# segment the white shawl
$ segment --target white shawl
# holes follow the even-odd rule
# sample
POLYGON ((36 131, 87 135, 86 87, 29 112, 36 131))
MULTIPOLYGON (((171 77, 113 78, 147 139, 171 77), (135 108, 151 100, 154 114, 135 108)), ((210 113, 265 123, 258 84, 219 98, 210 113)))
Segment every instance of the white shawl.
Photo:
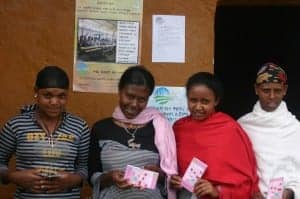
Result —
POLYGON ((253 111, 241 117, 238 121, 247 133, 253 145, 253 148, 256 156, 258 167, 258 174, 260 179, 259 184, 260 189, 263 194, 266 195, 267 189, 270 179, 278 177, 284 177, 284 187, 292 189, 295 194, 295 199, 300 199, 300 122, 288 110, 285 102, 283 100, 278 108, 272 112, 267 112, 262 109, 259 102, 255 104, 253 111))

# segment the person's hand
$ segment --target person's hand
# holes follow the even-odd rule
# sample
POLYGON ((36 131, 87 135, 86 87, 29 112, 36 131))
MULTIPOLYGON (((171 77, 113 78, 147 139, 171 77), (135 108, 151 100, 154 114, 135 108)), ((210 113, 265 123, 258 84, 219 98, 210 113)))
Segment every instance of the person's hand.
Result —
POLYGON ((204 196, 210 196, 212 198, 218 198, 219 196, 219 194, 217 188, 212 185, 208 180, 202 179, 198 179, 194 187, 194 193, 198 198, 204 196))
POLYGON ((124 179, 124 172, 119 170, 115 170, 111 172, 112 181, 113 181, 116 186, 122 189, 127 189, 132 187, 133 185, 129 183, 127 179, 124 179))
POLYGON ((293 190, 286 188, 285 190, 284 188, 283 195, 282 199, 294 199, 294 194, 293 190))
POLYGON ((129 183, 127 179, 124 179, 124 172, 120 170, 113 170, 109 172, 108 173, 108 174, 113 184, 114 184, 118 187, 122 189, 127 189, 133 187, 133 185, 129 183))
POLYGON ((13 183, 18 185, 31 192, 36 193, 42 193, 43 191, 41 188, 41 181, 45 178, 41 176, 40 175, 40 170, 38 169, 29 169, 25 170, 21 170, 10 172, 8 174, 8 180, 13 183))
POLYGON ((78 174, 70 173, 72 172, 68 172, 62 171, 64 172, 58 172, 56 176, 54 177, 48 178, 44 178, 40 183, 41 189, 45 192, 49 193, 53 193, 64 192, 69 189, 80 185, 82 181, 82 177, 78 174))
POLYGON ((172 175, 170 179, 170 187, 174 189, 178 189, 176 190, 182 189, 182 184, 181 186, 182 178, 180 176, 176 175, 172 175))
POLYGON ((165 174, 161 169, 159 166, 155 165, 148 165, 144 166, 144 169, 156 172, 159 174, 159 180, 163 182, 165 178, 165 174))
POLYGON ((122 189, 127 189, 133 187, 125 178, 124 180, 124 172, 120 170, 111 170, 101 175, 100 179, 101 185, 101 187, 108 187, 114 185, 122 189))
POLYGON ((255 193, 254 193, 251 198, 254 199, 265 199, 265 197, 259 192, 255 193))

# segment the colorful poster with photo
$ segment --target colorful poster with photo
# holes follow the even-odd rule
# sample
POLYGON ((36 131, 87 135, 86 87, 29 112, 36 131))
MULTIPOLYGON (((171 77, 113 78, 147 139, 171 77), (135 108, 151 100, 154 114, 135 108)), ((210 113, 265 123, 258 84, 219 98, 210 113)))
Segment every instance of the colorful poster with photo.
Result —
POLYGON ((140 42, 142 19, 143 0, 76 0, 75 30, 74 45, 74 49, 73 90, 83 92, 92 92, 117 93, 117 84, 121 75, 128 66, 138 64, 140 51, 140 42))
POLYGON ((172 124, 177 120, 180 118, 187 116, 189 113, 187 105, 187 101, 184 87, 159 86, 156 86, 152 94, 149 98, 148 104, 147 106, 156 108, 164 114, 171 124, 172 124))

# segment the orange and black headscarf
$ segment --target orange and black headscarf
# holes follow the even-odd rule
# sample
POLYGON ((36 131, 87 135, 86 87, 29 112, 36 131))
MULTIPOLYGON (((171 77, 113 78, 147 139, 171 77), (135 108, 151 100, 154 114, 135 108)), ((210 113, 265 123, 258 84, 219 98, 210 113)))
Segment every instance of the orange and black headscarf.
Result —
POLYGON ((269 83, 280 83, 287 84, 287 76, 285 72, 282 68, 277 65, 273 63, 265 63, 257 73, 256 84, 269 83))

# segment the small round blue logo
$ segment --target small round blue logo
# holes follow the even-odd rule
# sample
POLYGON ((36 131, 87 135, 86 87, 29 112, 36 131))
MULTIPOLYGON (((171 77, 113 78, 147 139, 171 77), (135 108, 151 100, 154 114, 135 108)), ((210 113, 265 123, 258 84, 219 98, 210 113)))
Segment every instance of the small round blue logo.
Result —
POLYGON ((154 96, 155 102, 161 105, 168 103, 169 99, 170 101, 171 99, 170 93, 168 89, 164 87, 161 87, 157 89, 156 90, 154 94, 154 96))
POLYGON ((79 75, 83 76, 87 74, 88 72, 88 65, 86 63, 82 62, 77 62, 76 67, 76 69, 79 75))

